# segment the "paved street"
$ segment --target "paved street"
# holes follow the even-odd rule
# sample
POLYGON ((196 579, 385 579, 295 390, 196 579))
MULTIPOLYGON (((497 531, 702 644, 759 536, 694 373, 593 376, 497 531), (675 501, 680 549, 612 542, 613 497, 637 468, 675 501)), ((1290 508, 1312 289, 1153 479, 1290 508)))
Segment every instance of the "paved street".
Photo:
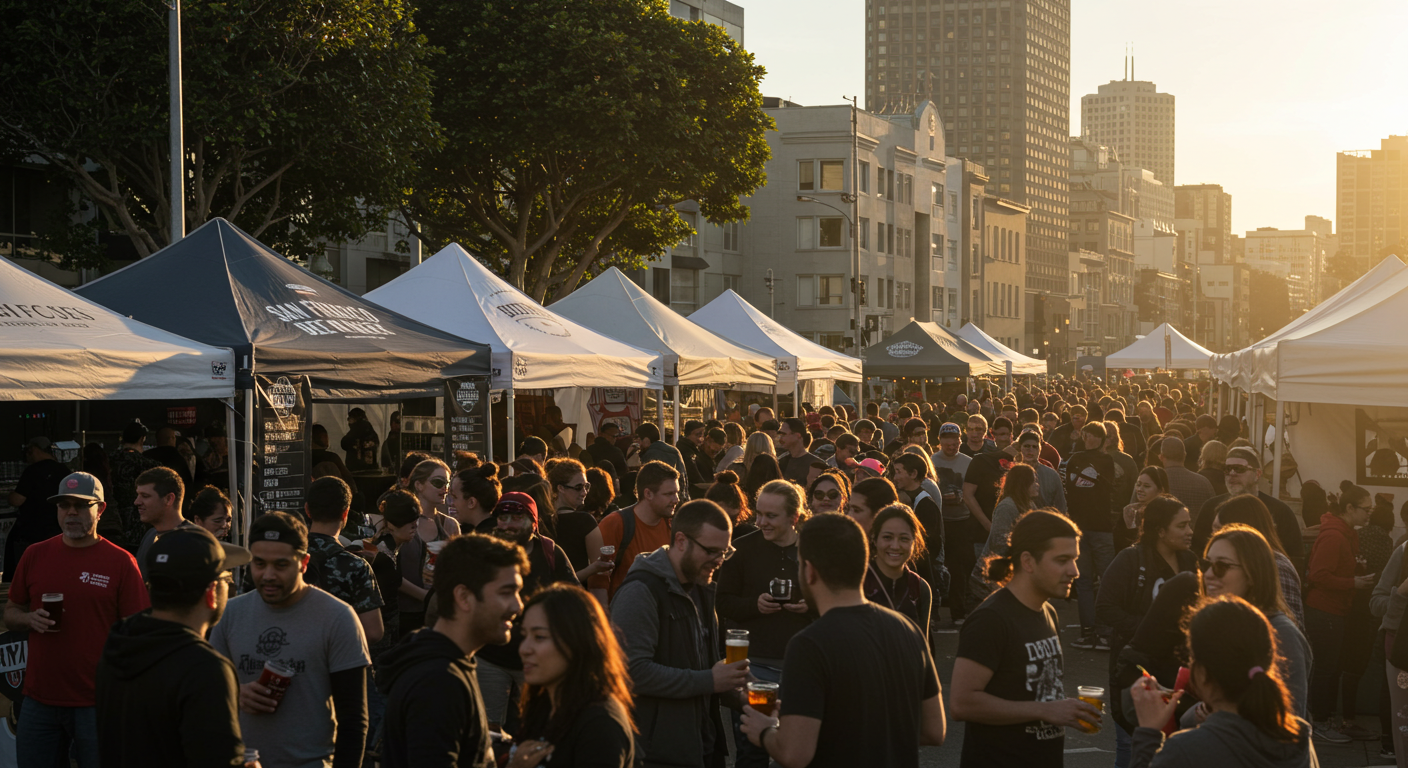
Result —
MULTIPOLYGON (((1077 609, 1074 601, 1056 603, 1063 623, 1063 642, 1065 650, 1065 686, 1068 691, 1081 684, 1106 686, 1108 682, 1106 653, 1073 649, 1068 643, 1077 637, 1077 609)), ((1107 719, 1107 726, 1100 734, 1088 735, 1071 729, 1067 729, 1065 765, 1069 768, 1107 768, 1112 765, 1114 754, 1114 735, 1107 719)), ((1393 765, 1392 761, 1378 759, 1379 745, 1377 741, 1338 745, 1317 745, 1317 754, 1322 768, 1330 768, 1393 765)), ((964 725, 950 720, 948 742, 943 748, 922 748, 920 765, 926 768, 958 766, 964 725)), ((947 693, 958 635, 955 631, 937 636, 937 661, 944 687, 947 693)), ((1372 716, 1361 716, 1358 723, 1377 732, 1377 718, 1372 716)))

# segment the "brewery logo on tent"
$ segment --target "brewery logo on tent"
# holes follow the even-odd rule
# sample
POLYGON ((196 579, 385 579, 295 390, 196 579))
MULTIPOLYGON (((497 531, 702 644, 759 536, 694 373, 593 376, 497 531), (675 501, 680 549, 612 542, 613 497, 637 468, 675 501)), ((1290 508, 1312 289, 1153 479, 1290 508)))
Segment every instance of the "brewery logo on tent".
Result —
POLYGON ((486 304, 504 316, 528 328, 556 337, 571 337, 571 331, 559 320, 540 306, 515 291, 505 291, 495 292, 486 298, 486 304))
POLYGON ((227 369, 227 363, 224 361, 213 361, 211 364, 211 374, 215 377, 223 377, 227 369))
POLYGON ((288 418, 298 403, 298 391, 296 386, 286 377, 281 376, 271 384, 267 397, 279 418, 288 418))
POLYGON ((300 294, 309 295, 317 295, 317 291, 312 287, 300 284, 290 283, 284 286, 300 294))
POLYGON ((456 402, 466 411, 470 411, 474 409, 480 397, 477 385, 466 383, 461 383, 456 394, 456 402))
POLYGON ((906 358, 916 356, 924 347, 910 341, 902 341, 885 347, 888 355, 895 358, 906 358))

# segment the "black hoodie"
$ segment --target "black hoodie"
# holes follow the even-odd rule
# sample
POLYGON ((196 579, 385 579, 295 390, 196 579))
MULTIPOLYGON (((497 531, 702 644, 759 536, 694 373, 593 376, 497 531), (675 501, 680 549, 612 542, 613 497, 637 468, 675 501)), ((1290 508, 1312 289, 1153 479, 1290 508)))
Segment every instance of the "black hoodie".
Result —
POLYGON ((96 714, 100 761, 104 768, 163 766, 173 767, 244 766, 244 748, 238 717, 238 689, 233 665, 194 631, 181 624, 159 619, 143 612, 119 621, 110 631, 96 674, 96 714))
POLYGON ((494 765, 487 720, 475 671, 475 662, 450 638, 432 629, 423 629, 410 634, 381 656, 376 685, 387 698, 384 728, 383 765, 388 768, 490 768, 494 765))

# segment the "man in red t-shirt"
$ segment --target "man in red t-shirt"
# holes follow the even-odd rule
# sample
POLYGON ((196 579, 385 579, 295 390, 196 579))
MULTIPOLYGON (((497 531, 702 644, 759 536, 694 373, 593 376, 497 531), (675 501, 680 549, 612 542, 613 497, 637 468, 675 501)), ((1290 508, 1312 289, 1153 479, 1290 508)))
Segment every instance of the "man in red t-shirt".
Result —
POLYGON ((97 535, 97 524, 106 507, 102 485, 93 475, 81 472, 67 475, 50 501, 56 504, 61 534, 27 548, 16 568, 4 614, 5 624, 11 631, 29 630, 28 662, 24 682, 23 712, 17 732, 17 761, 20 766, 50 766, 68 762, 71 744, 80 768, 96 768, 99 764, 95 707, 95 674, 110 627, 119 619, 149 608, 149 599, 133 555, 97 535), (44 600, 47 596, 60 598, 58 603, 44 600))

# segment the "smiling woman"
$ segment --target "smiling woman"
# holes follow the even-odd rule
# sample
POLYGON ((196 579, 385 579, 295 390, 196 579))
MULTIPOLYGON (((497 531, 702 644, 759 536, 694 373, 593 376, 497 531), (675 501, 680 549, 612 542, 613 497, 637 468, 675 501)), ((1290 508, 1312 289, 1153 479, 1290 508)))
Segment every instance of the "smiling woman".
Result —
POLYGON ((872 558, 864 583, 864 592, 868 600, 896 611, 910 618, 928 639, 933 596, 933 592, 929 584, 910 567, 910 563, 923 556, 926 550, 925 533, 923 526, 912 510, 904 504, 892 504, 882 509, 875 517, 870 534, 870 541, 872 558))

